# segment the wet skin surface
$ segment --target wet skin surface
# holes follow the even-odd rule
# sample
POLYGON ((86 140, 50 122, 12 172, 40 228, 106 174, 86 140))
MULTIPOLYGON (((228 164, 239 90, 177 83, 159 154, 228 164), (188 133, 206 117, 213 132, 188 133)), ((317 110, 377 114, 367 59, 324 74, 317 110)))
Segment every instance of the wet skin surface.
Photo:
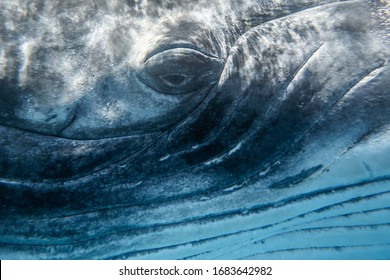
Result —
POLYGON ((55 4, 42 1, 5 1, 1 3, 0 128, 1 256, 5 258, 175 258, 227 258, 299 257, 302 250, 310 250, 313 258, 324 256, 358 256, 364 246, 370 246, 373 258, 388 257, 379 248, 388 245, 388 204, 375 202, 376 209, 366 209, 370 203, 349 202, 358 197, 387 197, 388 164, 374 144, 380 142, 386 154, 390 113, 388 19, 383 12, 388 2, 369 3, 365 1, 303 1, 245 1, 241 3, 213 1, 206 6, 200 1, 174 3, 169 1, 111 1, 67 1, 55 4), (305 236, 309 231, 295 223, 289 231, 280 230, 300 215, 315 216, 317 209, 321 214, 305 221, 309 224, 335 215, 335 223, 316 225, 321 235, 338 224, 343 232, 348 230, 347 222, 342 222, 342 215, 368 211, 369 223, 360 224, 362 217, 354 219, 352 237, 340 245, 330 236, 324 244, 303 244, 298 241, 292 251, 279 241, 277 235, 294 235, 295 229, 305 236), (256 234, 255 244, 270 237, 276 245, 254 246, 252 251, 244 244, 251 244, 249 232, 256 234), (333 212, 332 204, 336 206, 354 204, 345 214, 333 212), (180 230, 189 233, 175 241, 168 237, 180 230), (360 237, 370 231, 382 244, 360 237), (227 244, 238 246, 237 254, 221 249, 227 244), (334 249, 312 249, 345 246, 346 255, 334 249), (207 244, 196 249, 187 248, 201 241, 207 244), (318 198, 322 207, 312 207, 318 198), (376 232, 370 225, 381 224, 376 232), (371 160, 373 153, 380 159, 371 160))

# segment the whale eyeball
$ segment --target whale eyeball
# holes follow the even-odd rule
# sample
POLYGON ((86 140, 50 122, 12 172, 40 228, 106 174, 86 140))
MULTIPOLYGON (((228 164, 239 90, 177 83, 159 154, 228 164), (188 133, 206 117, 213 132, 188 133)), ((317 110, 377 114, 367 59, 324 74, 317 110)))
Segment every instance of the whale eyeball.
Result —
POLYGON ((205 54, 193 49, 187 48, 176 48, 160 52, 147 59, 138 74, 138 77, 145 85, 158 92, 166 94, 178 95, 198 92, 210 87, 217 82, 221 73, 223 66, 223 60, 205 54))
POLYGON ((190 81, 192 77, 189 77, 183 74, 179 73, 168 73, 170 74, 160 76, 161 81, 167 85, 170 86, 174 87, 183 86, 190 81))

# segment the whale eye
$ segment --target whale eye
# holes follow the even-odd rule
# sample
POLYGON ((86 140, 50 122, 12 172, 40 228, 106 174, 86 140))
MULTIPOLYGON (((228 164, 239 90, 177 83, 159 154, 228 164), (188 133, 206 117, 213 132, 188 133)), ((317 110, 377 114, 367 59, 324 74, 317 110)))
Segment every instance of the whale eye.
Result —
POLYGON ((146 60, 142 68, 138 74, 139 79, 146 85, 156 91, 166 94, 172 94, 174 95, 192 93, 200 91, 213 85, 219 78, 223 65, 223 61, 219 59, 189 48, 176 48, 163 51, 154 55, 146 60))
POLYGON ((172 74, 163 75, 159 76, 162 81, 163 82, 170 86, 174 87, 183 86, 192 78, 183 74, 177 73, 170 73, 172 74))

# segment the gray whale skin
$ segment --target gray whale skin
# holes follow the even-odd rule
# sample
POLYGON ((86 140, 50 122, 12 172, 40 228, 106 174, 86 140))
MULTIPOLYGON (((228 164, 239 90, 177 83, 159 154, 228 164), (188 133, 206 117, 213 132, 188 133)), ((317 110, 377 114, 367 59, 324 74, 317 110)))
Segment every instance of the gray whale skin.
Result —
POLYGON ((308 0, 286 1, 77 1, 3 0, 0 4, 0 259, 390 259, 390 69, 388 1, 318 1, 308 0))

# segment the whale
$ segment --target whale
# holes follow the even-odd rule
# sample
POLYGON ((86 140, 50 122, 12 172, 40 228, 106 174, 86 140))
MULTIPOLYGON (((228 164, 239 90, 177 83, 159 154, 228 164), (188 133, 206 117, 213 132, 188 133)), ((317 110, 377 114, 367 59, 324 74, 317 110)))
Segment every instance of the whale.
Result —
POLYGON ((0 259, 390 259, 390 34, 389 1, 317 1, 313 0, 279 1, 246 0, 240 1, 74 0, 51 2, 39 0, 2 0, 0 7, 0 259))

